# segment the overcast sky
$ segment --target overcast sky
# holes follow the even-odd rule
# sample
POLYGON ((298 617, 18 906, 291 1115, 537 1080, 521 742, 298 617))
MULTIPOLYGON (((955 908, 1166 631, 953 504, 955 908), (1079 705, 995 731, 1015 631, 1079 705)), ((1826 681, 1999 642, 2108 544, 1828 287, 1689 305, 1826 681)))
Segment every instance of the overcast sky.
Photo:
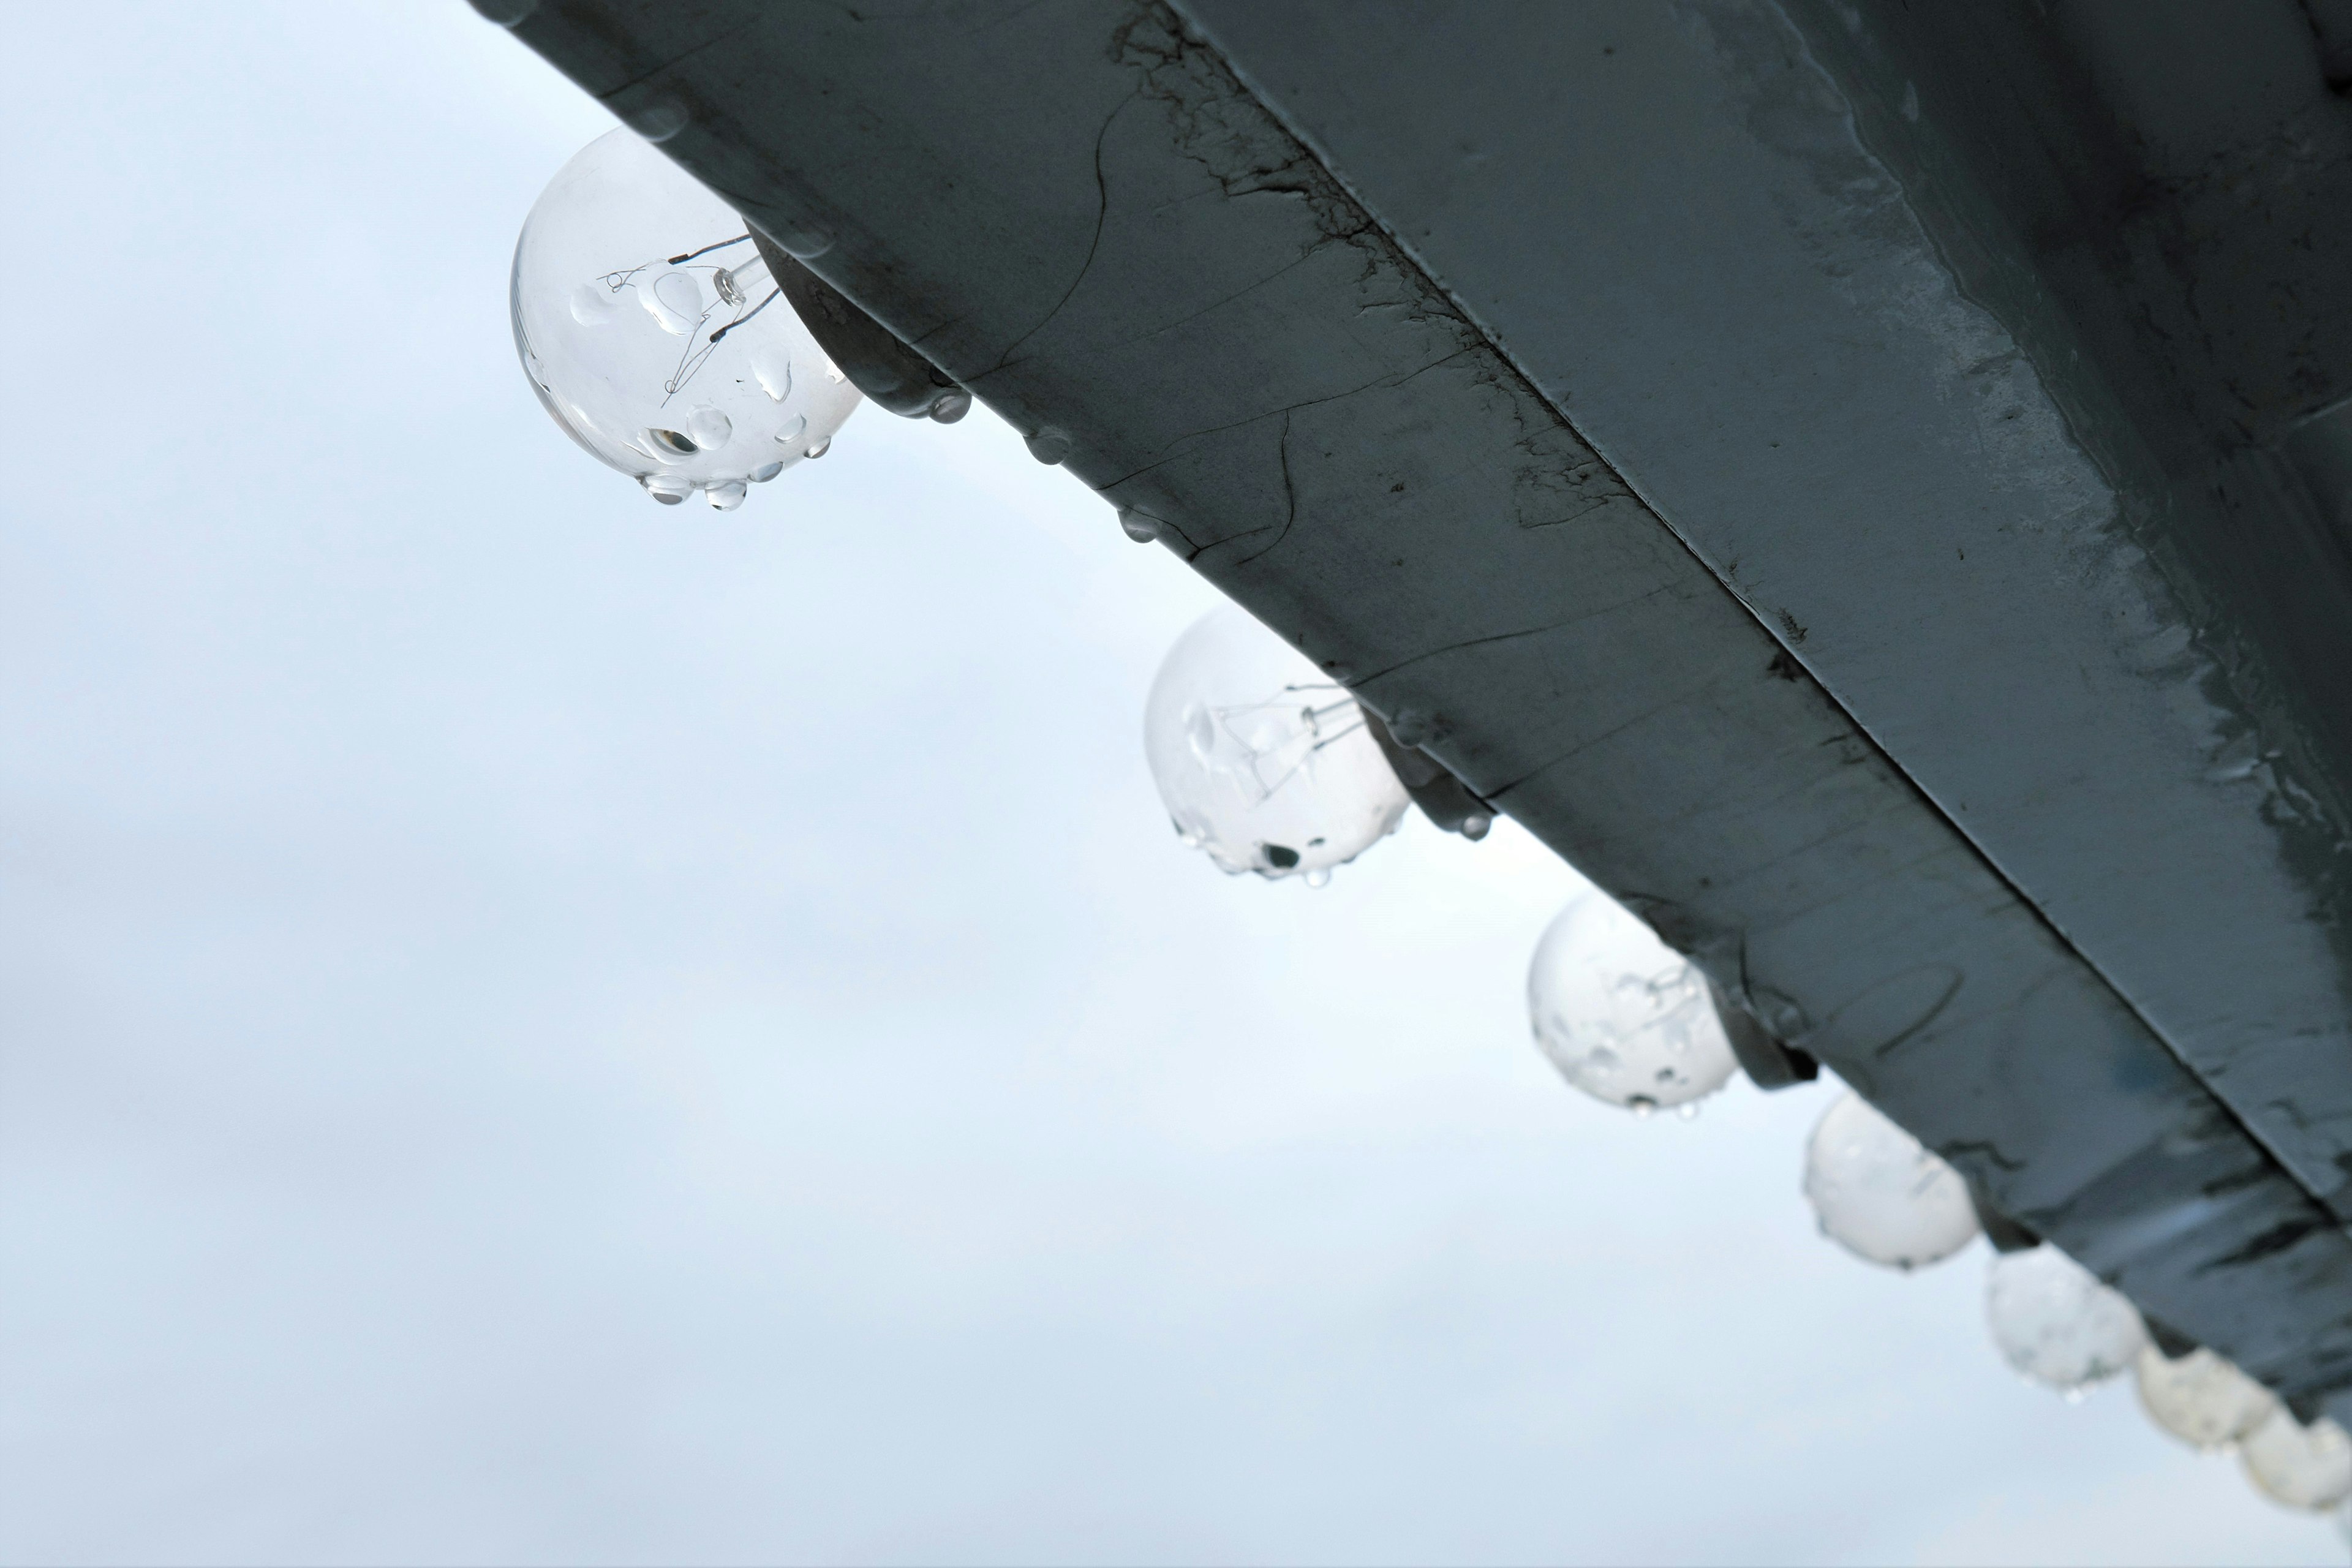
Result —
POLYGON ((2074 1408, 2011 1377, 1981 1330, 1982 1247, 1916 1279, 1874 1272, 1817 1237, 1797 1186, 1802 1141, 1833 1089, 1727 1092, 1696 1121, 1635 1121, 1568 1090, 1528 1043, 1523 966, 1575 877, 1508 824, 1475 847, 1412 823, 1320 890, 1224 879, 1172 837, 1142 763, 1138 721, 1157 659, 1213 595, 985 414, 947 429, 861 410, 833 447, 730 513, 659 509, 558 433, 516 367, 504 302, 513 237, 543 182, 609 120, 460 0, 394 4, 9 5, 5 55, 12 350, 0 389, 15 456, 0 541, 0 1549, 6 1562, 878 1562, 2340 1563, 2340 1539, 2150 1429, 2123 1387, 2074 1408))

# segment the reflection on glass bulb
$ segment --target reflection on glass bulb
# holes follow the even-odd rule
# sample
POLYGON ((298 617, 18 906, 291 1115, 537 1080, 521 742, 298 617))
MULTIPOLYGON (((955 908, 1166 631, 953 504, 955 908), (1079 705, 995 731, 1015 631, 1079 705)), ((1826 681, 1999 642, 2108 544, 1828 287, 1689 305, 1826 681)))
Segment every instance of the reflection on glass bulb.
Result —
POLYGON ((1988 1281, 1987 1311, 1992 1339, 2008 1363, 2023 1375, 2074 1397, 2132 1367, 2147 1339, 2145 1327, 2132 1304, 2053 1245, 1996 1257, 1988 1281))
POLYGON ((1150 768, 1179 835, 1230 875, 1252 870, 1270 879, 1299 874, 1318 887, 1332 867, 1349 860, 1396 827, 1409 798, 1369 732, 1353 696, 1237 606, 1229 605, 1212 610, 1178 639, 1155 678, 1146 705, 1145 744, 1150 768))
POLYGON ((1965 1182, 1949 1165, 1856 1094, 1848 1092, 1825 1111, 1808 1144, 1803 1187, 1823 1233, 1864 1260, 1906 1270, 1939 1261, 1964 1247, 1981 1228, 1965 1182))
POLYGON ((2201 1451, 2217 1451, 2242 1438, 2269 1415, 2277 1404, 2271 1393, 2221 1357, 2201 1347, 2176 1360, 2168 1359, 2154 1344, 2142 1347, 2137 1364, 2137 1388, 2144 1409, 2158 1426, 2201 1451))
POLYGON ((2286 1506, 2321 1512, 2352 1499, 2352 1440, 2334 1420, 2324 1417, 2305 1427, 2282 1405, 2242 1441, 2239 1450, 2248 1476, 2263 1493, 2286 1506))
POLYGON ((1597 889, 1580 897, 1553 921, 1538 945, 1528 973, 1528 1005, 1535 1041, 1570 1084, 1599 1100, 1644 1114, 1664 1106, 1696 1111, 1696 1101, 1723 1087, 1737 1065, 1702 974, 1688 961, 1665 945, 1645 923, 1597 889))
POLYGON ((741 505, 748 483, 763 482, 805 457, 820 455, 859 401, 781 296, 740 216, 632 132, 618 128, 590 143, 556 174, 531 210, 517 244, 510 282, 510 308, 519 356, 544 407, 571 436, 598 458, 636 479, 656 500, 675 505, 699 489, 719 510, 741 505))

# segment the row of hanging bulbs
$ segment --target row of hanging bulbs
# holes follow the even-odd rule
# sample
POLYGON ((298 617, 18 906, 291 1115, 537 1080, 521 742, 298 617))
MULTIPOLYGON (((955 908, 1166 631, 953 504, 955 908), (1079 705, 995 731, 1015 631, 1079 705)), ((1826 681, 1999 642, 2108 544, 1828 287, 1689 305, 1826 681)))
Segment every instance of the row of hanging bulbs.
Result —
MULTIPOLYGON (((971 399, 815 281, 749 228, 736 213, 635 133, 616 129, 589 144, 557 174, 529 214, 514 254, 509 300, 518 354, 541 405, 575 442, 668 506, 698 494, 722 511, 798 462, 821 458, 867 391, 894 412, 952 422, 971 399), (813 322, 865 373, 854 382, 812 331, 813 322)), ((1178 835, 1224 871, 1318 885, 1398 827, 1414 804, 1441 826, 1479 838, 1492 811, 1420 751, 1407 715, 1391 727, 1286 644, 1230 604, 1204 616, 1176 643, 1150 689, 1146 710, 1146 758, 1178 835)), ((2296 1509, 2328 1510, 2352 1501, 2352 1442, 2332 1420, 2300 1423, 2265 1389, 2207 1349, 2166 1355, 2130 1303, 2051 1245, 1996 1255, 1986 1296, 1992 1341, 2019 1374, 2074 1397, 2129 1371, 2151 1420, 2201 1451, 2234 1449, 2263 1492, 2296 1509)), ((1570 903, 1542 935, 1530 969, 1528 1003, 1536 1044, 1571 1086, 1639 1116, 1671 1109, 1686 1120, 1741 1064, 1706 977, 1623 907, 1595 890, 1570 903)), ((1867 1262, 1908 1270, 1948 1259, 1981 1232, 1977 1208, 1960 1174, 1851 1091, 1829 1107, 1808 1145, 1802 1187, 1825 1235, 1867 1262)))
MULTIPOLYGON (((1401 750, 1348 690, 1234 605, 1212 610, 1177 640, 1151 686, 1144 717, 1147 762, 1179 836, 1227 873, 1304 879, 1311 887, 1395 830, 1413 798, 1393 765, 1401 750)), ((2352 1440, 2328 1418, 2302 1423, 2263 1386, 2210 1350, 2158 1346, 2133 1304, 2053 1246, 2018 1238, 1992 1259, 1986 1293, 1987 1326, 1999 1354, 2022 1377, 2074 1399, 2129 1373, 2147 1415, 2163 1430, 2203 1452, 2235 1450, 2256 1488, 2278 1502, 2320 1512, 2352 1505, 2352 1440)), ((1527 999, 1535 1043, 1570 1085, 1638 1116, 1672 1109, 1686 1119, 1738 1071, 1740 1058, 1704 974, 1623 907, 1594 889, 1570 903, 1543 933, 1531 962, 1527 999)), ((1906 1271, 1948 1260, 1985 1232, 1977 1205, 1961 1173, 1851 1090, 1829 1106, 1808 1141, 1801 1187, 1824 1235, 1867 1263, 1906 1271)))
MULTIPOLYGON (((2142 1409, 2158 1427, 2203 1453, 2236 1450, 2253 1485, 2275 1501, 2297 1509, 2326 1512, 2352 1503, 2352 1438, 2326 1416, 2303 1423, 2259 1383, 2209 1349, 2181 1343, 2159 1344, 2133 1304, 2053 1244, 1995 1252, 1987 1280, 1986 1310, 1990 1336, 2002 1358, 2021 1377, 2078 1402, 2095 1387, 2128 1373, 2135 1378, 2142 1409)), ((1823 1233, 1865 1262, 1907 1270, 1948 1259, 1981 1233, 1979 1219, 1960 1173, 1851 1090, 1828 1108, 1808 1143, 1803 1189, 1823 1233)))

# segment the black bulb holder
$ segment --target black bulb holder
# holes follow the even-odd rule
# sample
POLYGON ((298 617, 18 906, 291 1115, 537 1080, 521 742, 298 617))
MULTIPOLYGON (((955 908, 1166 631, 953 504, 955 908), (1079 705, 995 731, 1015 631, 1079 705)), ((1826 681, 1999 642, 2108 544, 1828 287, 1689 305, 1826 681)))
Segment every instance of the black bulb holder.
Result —
POLYGON ((763 259, 787 301, 834 364, 869 401, 900 416, 954 423, 971 410, 971 394, 757 227, 746 224, 763 259))

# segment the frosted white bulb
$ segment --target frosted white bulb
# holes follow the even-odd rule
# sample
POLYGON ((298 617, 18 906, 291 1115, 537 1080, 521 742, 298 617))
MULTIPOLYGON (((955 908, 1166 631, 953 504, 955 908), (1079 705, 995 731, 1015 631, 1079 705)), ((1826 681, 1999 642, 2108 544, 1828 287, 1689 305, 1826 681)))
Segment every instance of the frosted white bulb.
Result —
POLYGON ((729 510, 743 502, 747 484, 767 480, 803 458, 818 456, 860 400, 780 294, 740 216, 631 131, 618 128, 590 143, 559 172, 534 205, 517 244, 510 281, 510 310, 519 356, 545 408, 577 442, 605 463, 635 478, 656 500, 674 505, 699 489, 715 508, 729 510))
POLYGON ((2239 1451, 2248 1476, 2263 1493, 2289 1507, 2324 1512, 2352 1498, 2352 1438, 2334 1421, 2324 1416, 2306 1428, 2282 1406, 2242 1441, 2239 1451))
POLYGON ((1599 1100, 1643 1113, 1663 1107, 1687 1106, 1722 1088, 1737 1064, 1701 973, 1629 911, 1597 889, 1576 900, 1553 921, 1538 945, 1528 973, 1528 1006, 1535 1040, 1569 1083, 1599 1100))
POLYGON ((2173 1361, 2150 1343, 2140 1350, 2137 1366, 2137 1387, 2144 1409, 2158 1426, 2201 1451, 2214 1451, 2241 1440, 2276 1408, 2275 1396, 2225 1359, 2202 1347, 2173 1361))
POLYGON ((1271 879, 1297 874, 1314 884, 1394 829, 1410 802, 1349 692, 1237 606, 1227 605, 1210 612, 1178 638, 1155 679, 1146 704, 1145 743, 1149 766, 1178 833, 1230 875, 1252 870, 1271 879))
POLYGON ((1964 1247, 1981 1229, 1964 1180, 1949 1165, 1856 1094, 1849 1092, 1828 1108, 1808 1144, 1803 1186, 1822 1232, 1864 1260, 1906 1270, 1939 1261, 1964 1247))
POLYGON ((2046 1244, 2028 1250, 2001 1255, 1995 1258, 1988 1282, 1987 1312, 1992 1339, 2009 1364, 2025 1376, 2074 1397, 2132 1367, 2147 1339, 2144 1325, 2132 1304, 2057 1248, 2046 1244))

